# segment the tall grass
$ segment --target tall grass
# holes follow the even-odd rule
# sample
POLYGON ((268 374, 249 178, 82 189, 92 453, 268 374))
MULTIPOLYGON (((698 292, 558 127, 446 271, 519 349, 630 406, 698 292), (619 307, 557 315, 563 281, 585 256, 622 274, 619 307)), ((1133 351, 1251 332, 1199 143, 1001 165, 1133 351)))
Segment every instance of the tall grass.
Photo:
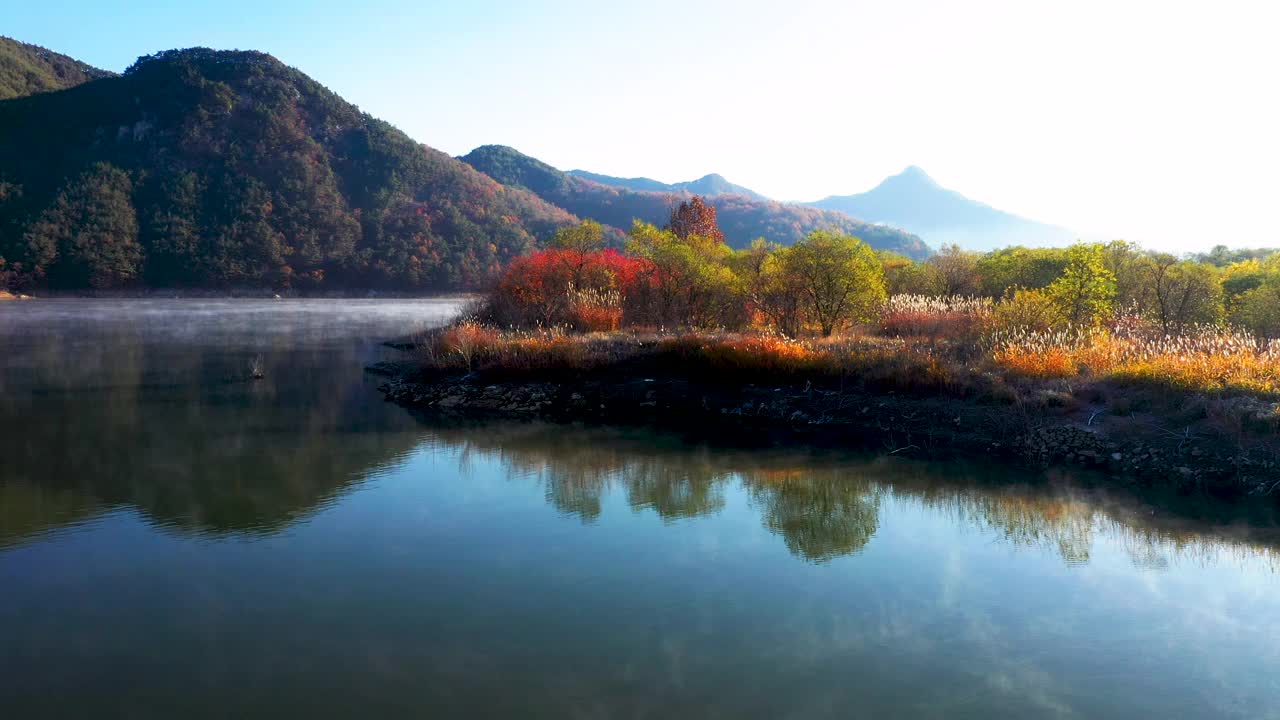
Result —
POLYGON ((970 337, 984 329, 992 315, 994 304, 990 299, 964 296, 933 297, 917 295, 895 295, 889 299, 881 313, 879 328, 881 334, 898 337, 912 337, 961 339, 970 337))
POLYGON ((424 366, 436 369, 517 373, 594 371, 632 362, 665 372, 697 374, 726 382, 852 381, 867 385, 917 391, 966 391, 1014 380, 1043 382, 1062 379, 1155 385, 1193 392, 1234 393, 1280 397, 1280 341, 1259 343, 1246 333, 1223 327, 1198 327, 1180 335, 1165 335, 1135 317, 1121 318, 1109 328, 1068 327, 1041 331, 1023 326, 1002 327, 992 302, 983 299, 900 296, 891 299, 875 332, 832 338, 789 338, 773 333, 618 331, 619 303, 608 291, 577 291, 569 304, 579 316, 571 327, 502 331, 470 320, 431 334, 419 344, 424 366))
POLYGON ((1258 342, 1250 335, 1234 329, 1211 326, 1196 327, 1180 335, 1163 335, 1140 323, 1125 318, 1112 331, 1074 328, 1046 332, 1026 331, 999 332, 993 336, 994 360, 998 366, 1017 375, 1036 378, 1063 378, 1087 375, 1115 380, 1163 385, 1196 391, 1236 391, 1254 394, 1280 394, 1280 341, 1258 342))

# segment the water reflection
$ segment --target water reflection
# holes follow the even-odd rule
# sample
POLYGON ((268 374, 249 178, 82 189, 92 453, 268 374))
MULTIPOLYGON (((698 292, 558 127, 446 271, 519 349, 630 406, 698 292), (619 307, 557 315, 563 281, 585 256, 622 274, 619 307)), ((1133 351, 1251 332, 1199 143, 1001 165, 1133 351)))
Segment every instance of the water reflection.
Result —
POLYGON ((376 341, 417 323, 439 322, 451 306, 407 304, 359 314, 323 304, 300 304, 292 311, 260 303, 246 305, 150 303, 140 309, 66 302, 45 304, 0 317, 6 354, 0 375, 0 546, 20 542, 34 535, 122 506, 136 509, 157 525, 203 534, 276 531, 323 506, 352 483, 412 450, 421 434, 413 422, 373 401, 372 379, 362 378, 361 367, 380 352, 376 341), (261 355, 266 377, 256 381, 248 379, 249 362, 261 355), (262 324, 263 305, 274 312, 269 324, 262 324), (354 314, 360 322, 343 325, 354 314))
POLYGON ((775 471, 749 472, 741 477, 761 507, 766 526, 784 538, 787 546, 794 554, 812 561, 823 561, 860 551, 871 539, 879 525, 879 502, 882 488, 861 476, 850 477, 838 471, 825 470, 820 472, 775 471))
POLYGON ((1158 569, 1179 560, 1253 554, 1272 562, 1277 541, 1274 507, 1235 507, 1175 498, 1148 498, 1083 486, 1063 476, 1035 477, 980 465, 938 464, 810 452, 713 447, 644 431, 510 423, 455 425, 426 424, 381 403, 360 368, 382 352, 377 341, 413 325, 440 322, 454 306, 300 304, 291 309, 268 303, 167 304, 135 306, 48 304, 41 312, 0 316, 0 334, 10 348, 0 375, 5 401, 0 409, 0 547, 17 544, 120 507, 135 509, 157 526, 200 535, 275 533, 324 507, 380 469, 396 464, 420 446, 457 450, 464 472, 469 458, 497 458, 511 477, 540 481, 550 506, 585 523, 599 522, 607 495, 621 492, 630 508, 672 522, 720 513, 728 490, 744 490, 763 527, 778 536, 794 556, 817 564, 860 552, 876 536, 885 501, 912 503, 1016 547, 1047 548, 1069 564, 1087 563, 1097 536, 1123 543, 1135 566, 1158 569), (257 354, 265 358, 265 380, 249 381, 244 371, 257 354))
POLYGON ((1086 564, 1097 537, 1121 543, 1136 567, 1158 569, 1178 560, 1198 562, 1253 555, 1274 566, 1280 533, 1273 506, 1242 507, 1201 498, 1151 496, 1087 485, 1062 472, 1034 474, 967 463, 937 463, 777 449, 758 451, 690 444, 680 438, 636 430, 556 426, 533 423, 432 427, 431 441, 459 451, 462 472, 475 457, 497 458, 513 478, 533 479, 544 484, 548 503, 561 512, 593 524, 601 518, 603 498, 612 492, 624 493, 633 512, 651 511, 667 522, 717 513, 723 506, 726 488, 739 485, 746 490, 765 527, 781 537, 794 556, 818 563, 859 552, 873 538, 879 528, 882 503, 889 498, 943 515, 960 527, 987 534, 1011 546, 1049 550, 1068 564, 1086 564))
POLYGON ((441 424, 385 404, 359 368, 382 353, 377 341, 448 312, 432 305, 232 305, 211 313, 205 304, 53 305, 35 321, 0 312, 0 660, 0 713, 7 717, 509 717, 912 717, 1277 717, 1277 525, 1273 508, 1122 492, 1074 476, 1029 476, 980 464, 933 464, 829 452, 743 448, 647 431, 522 423, 441 424), (246 382, 247 362, 262 353, 267 378, 246 382))

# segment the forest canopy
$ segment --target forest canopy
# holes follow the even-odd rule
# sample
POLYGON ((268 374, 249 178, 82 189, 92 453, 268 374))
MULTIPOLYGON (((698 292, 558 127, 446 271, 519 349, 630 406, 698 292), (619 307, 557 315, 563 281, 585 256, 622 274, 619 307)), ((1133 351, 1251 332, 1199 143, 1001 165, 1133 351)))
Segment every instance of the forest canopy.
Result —
POLYGON ((0 37, 0 100, 69 88, 95 79, 111 77, 113 73, 93 67, 72 58, 35 45, 24 43, 5 37, 0 37))
POLYGON ((121 76, 104 78, 62 91, 0 102, 0 281, 7 285, 67 288, 272 286, 277 288, 370 287, 431 291, 477 287, 577 218, 524 190, 504 186, 443 153, 417 143, 390 125, 368 116, 301 73, 264 54, 191 49, 142 57, 121 76))

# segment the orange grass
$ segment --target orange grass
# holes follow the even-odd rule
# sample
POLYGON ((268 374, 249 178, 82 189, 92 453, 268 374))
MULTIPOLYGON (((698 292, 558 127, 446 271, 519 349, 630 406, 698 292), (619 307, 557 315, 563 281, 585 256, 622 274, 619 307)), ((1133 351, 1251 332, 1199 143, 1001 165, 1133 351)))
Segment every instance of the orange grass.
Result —
POLYGON ((915 392, 938 392, 961 388, 968 371, 962 366, 950 364, 927 346, 907 340, 871 337, 796 340, 777 335, 698 332, 672 334, 652 333, 609 333, 569 334, 554 330, 501 332, 471 323, 463 323, 425 337, 419 343, 419 356, 425 369, 489 371, 516 375, 552 372, 580 372, 607 369, 630 363, 648 373, 696 376, 715 382, 734 383, 789 382, 849 383, 915 392))
POLYGON ((997 366, 1017 376, 1045 379, 1085 375, 1112 380, 1163 385, 1193 391, 1227 391, 1273 395, 1280 394, 1280 342, 1259 344, 1245 334, 1222 328, 1200 328, 1181 336, 1165 336, 1121 325, 1112 335, 1101 331, 1072 331, 1011 333, 997 339, 993 357, 997 366))
MULTIPOLYGON (((1260 345, 1243 333, 1215 327, 1200 328, 1181 336, 1163 336, 1138 322, 1122 321, 1109 330, 1088 329, 988 331, 981 341, 937 344, 931 337, 853 337, 793 339, 770 333, 668 333, 616 332, 616 306, 606 297, 578 303, 579 309, 600 312, 579 324, 607 331, 574 335, 559 329, 503 332, 469 321, 438 331, 421 344, 424 367, 518 373, 602 370, 633 362, 649 371, 694 375, 720 382, 852 382, 867 386, 911 391, 964 392, 1018 378, 1039 381, 1073 379, 1154 385, 1186 391, 1280 396, 1280 340, 1260 345), (988 347, 986 357, 972 354, 976 347, 988 347)), ((953 301, 940 301, 929 307, 944 316, 958 312, 953 301)), ((964 314, 981 317, 988 311, 976 303, 964 314)))

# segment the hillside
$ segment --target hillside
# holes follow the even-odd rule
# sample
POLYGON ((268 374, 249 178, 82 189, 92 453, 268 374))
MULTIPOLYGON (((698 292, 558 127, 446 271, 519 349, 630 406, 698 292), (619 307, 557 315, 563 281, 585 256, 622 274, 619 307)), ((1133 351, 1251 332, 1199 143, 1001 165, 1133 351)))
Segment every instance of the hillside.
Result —
POLYGON ((670 184, 647 178, 622 178, 599 174, 583 170, 570 170, 568 174, 601 184, 638 191, 676 193, 685 192, 706 197, 713 197, 719 195, 739 195, 758 200, 766 200, 767 198, 747 188, 730 182, 719 174, 710 174, 696 180, 670 184))
POLYGON ((96 79, 114 76, 114 73, 93 67, 72 58, 41 47, 20 42, 0 35, 0 100, 8 99, 69 88, 96 79))
POLYGON ((448 155, 419 144, 390 125, 370 117, 302 73, 263 53, 188 49, 142 57, 121 76, 96 80, 67 90, 0 102, 0 251, 13 284, 59 287, 183 286, 372 287, 427 291, 475 287, 506 262, 577 218, 523 190, 503 186, 448 155))
POLYGON ((815 207, 844 212, 866 220, 900 227, 918 235, 935 247, 945 244, 956 244, 967 249, 986 250, 1013 245, 1036 246, 1057 246, 1071 244, 1077 236, 1068 229, 1037 222, 1008 213, 973 200, 939 185, 920 168, 913 166, 896 175, 888 178, 871 190, 860 194, 829 197, 810 204, 815 207))
MULTIPOLYGON (((503 184, 522 187, 580 217, 593 219, 616 228, 627 228, 636 219, 658 224, 666 223, 671 207, 692 194, 688 192, 648 192, 601 184, 557 169, 508 147, 492 145, 477 148, 461 159, 503 184)), ((719 224, 730 244, 740 248, 759 237, 786 244, 791 244, 813 229, 833 229, 859 237, 875 248, 893 251, 918 259, 928 255, 929 249, 918 237, 894 228, 862 222, 840 212, 733 195, 719 195, 707 198, 717 209, 719 224)))

